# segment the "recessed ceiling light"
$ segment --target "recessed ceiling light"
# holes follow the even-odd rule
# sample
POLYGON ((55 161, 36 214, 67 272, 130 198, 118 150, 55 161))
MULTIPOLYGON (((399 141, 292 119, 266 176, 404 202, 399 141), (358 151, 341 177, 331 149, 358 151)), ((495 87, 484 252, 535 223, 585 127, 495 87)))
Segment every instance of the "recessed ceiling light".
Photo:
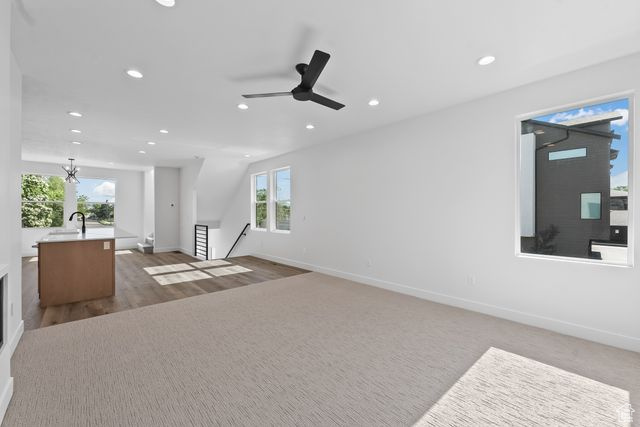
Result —
POLYGON ((175 0, 156 0, 157 3, 163 6, 167 7, 171 7, 175 6, 175 0))
POLYGON ((111 165, 114 165, 114 162, 110 162, 107 164, 111 165))
POLYGON ((70 132, 79 134, 82 133, 81 130, 75 129, 70 129, 70 132))
POLYGON ((494 62, 497 59, 493 56, 489 55, 481 57, 477 61, 478 65, 482 65, 483 66, 488 65, 494 62))
POLYGON ((305 126, 307 127, 305 128, 310 130, 315 128, 316 127, 312 124, 308 124, 305 126))
POLYGON ((70 143, 77 145, 81 145, 82 143, 78 141, 73 141, 70 143))
POLYGON ((165 129, 161 129, 159 132, 164 134, 168 134, 169 132, 169 131, 165 129))
POLYGON ((83 116, 82 113, 75 111, 70 111, 69 110, 68 115, 75 117, 81 117, 83 116))
POLYGON ((369 106, 378 106, 379 104, 379 100, 374 98, 375 99, 371 99, 368 103, 369 106))
POLYGON ((242 104, 238 104, 237 107, 238 108, 242 110, 247 110, 249 108, 247 104, 241 103, 242 104))
POLYGON ((143 150, 139 150, 138 153, 141 154, 145 154, 147 153, 143 150))
POLYGON ((139 79, 143 78, 143 74, 138 70, 134 69, 130 69, 126 71, 127 75, 128 75, 133 78, 138 79, 139 79))
POLYGON ((148 141, 147 144, 150 145, 155 145, 156 143, 152 141, 148 141))
POLYGON ((245 158, 249 158, 252 156, 249 154, 245 154, 244 156, 245 158))

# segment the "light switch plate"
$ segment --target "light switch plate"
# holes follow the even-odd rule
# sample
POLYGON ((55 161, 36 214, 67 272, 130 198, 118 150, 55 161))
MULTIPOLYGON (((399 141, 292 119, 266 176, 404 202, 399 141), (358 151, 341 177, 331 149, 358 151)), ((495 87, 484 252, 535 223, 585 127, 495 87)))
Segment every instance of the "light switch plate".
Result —
POLYGON ((106 241, 104 242, 103 243, 103 249, 105 250, 109 250, 110 248, 110 241, 106 241))

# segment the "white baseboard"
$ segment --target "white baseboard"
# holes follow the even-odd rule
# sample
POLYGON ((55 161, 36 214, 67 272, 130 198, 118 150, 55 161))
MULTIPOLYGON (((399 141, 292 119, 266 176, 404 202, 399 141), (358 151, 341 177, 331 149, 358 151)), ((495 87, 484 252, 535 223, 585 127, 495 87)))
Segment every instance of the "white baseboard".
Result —
POLYGON ((311 264, 295 260, 259 253, 253 253, 254 256, 281 263, 354 281, 443 304, 457 307, 517 322, 592 341, 640 353, 640 338, 628 336, 552 318, 546 317, 472 300, 449 295, 416 288, 400 284, 311 264))
POLYGON ((22 319, 19 324, 9 342, 9 349, 12 356, 23 334, 24 330, 24 322, 22 319))
POLYGON ((0 422, 2 421, 5 415, 13 394, 13 388, 14 382, 13 377, 9 377, 8 381, 3 390, 0 396, 0 422))
POLYGON ((193 252, 193 250, 189 250, 184 248, 180 248, 179 251, 186 255, 192 256, 193 257, 195 256, 193 252))
POLYGON ((153 253, 161 253, 170 252, 181 251, 181 248, 177 247, 167 247, 163 248, 155 247, 154 246, 153 253))

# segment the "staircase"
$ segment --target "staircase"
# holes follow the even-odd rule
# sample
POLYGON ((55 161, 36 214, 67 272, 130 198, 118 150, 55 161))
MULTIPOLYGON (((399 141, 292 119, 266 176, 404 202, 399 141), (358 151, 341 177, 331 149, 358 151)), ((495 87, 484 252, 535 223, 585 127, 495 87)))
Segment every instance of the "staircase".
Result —
POLYGON ((153 253, 154 245, 154 233, 150 233, 145 239, 145 243, 138 243, 138 250, 143 253, 147 254, 151 254, 153 253))

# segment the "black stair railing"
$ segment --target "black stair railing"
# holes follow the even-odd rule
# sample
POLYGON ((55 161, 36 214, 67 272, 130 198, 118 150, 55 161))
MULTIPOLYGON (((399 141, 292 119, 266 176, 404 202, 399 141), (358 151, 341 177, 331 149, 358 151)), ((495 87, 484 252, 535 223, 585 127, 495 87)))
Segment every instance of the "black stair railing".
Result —
POLYGON ((246 231, 247 229, 250 225, 250 223, 247 223, 244 227, 231 248, 225 257, 225 259, 229 257, 242 237, 245 236, 246 236, 246 231))
POLYGON ((195 224, 194 243, 194 253, 195 257, 202 257, 206 260, 208 260, 208 225, 195 224))

